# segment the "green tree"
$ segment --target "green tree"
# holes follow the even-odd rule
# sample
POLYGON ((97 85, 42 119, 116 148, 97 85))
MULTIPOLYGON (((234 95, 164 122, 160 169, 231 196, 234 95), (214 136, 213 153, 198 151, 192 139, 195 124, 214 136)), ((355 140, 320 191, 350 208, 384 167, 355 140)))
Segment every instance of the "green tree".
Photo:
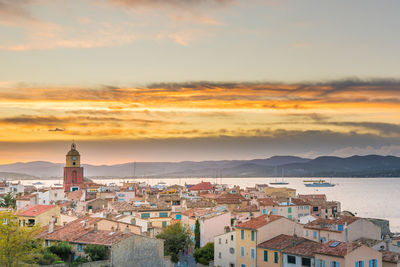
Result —
POLYGON ((0 206, 3 207, 11 208, 15 209, 16 207, 16 199, 10 192, 0 198, 0 206))
POLYGON ((193 255, 197 263, 199 263, 205 265, 209 265, 209 262, 214 260, 214 243, 207 243, 206 245, 201 248, 195 249, 194 253, 193 255))
POLYGON ((108 258, 108 249, 106 246, 98 245, 92 244, 94 245, 86 245, 84 248, 84 252, 89 256, 92 261, 96 261, 105 260, 108 258))
POLYGON ((200 248, 200 225, 199 220, 196 220, 195 225, 194 233, 195 237, 195 248, 200 248))
POLYGON ((38 229, 37 227, 20 226, 17 218, 12 213, 8 212, 0 212, 0 266, 11 267, 17 266, 24 262, 30 261, 39 252, 41 248, 36 241, 36 236, 38 229))
POLYGON ((190 232, 178 223, 176 223, 164 229, 161 233, 156 236, 157 238, 165 240, 164 245, 164 251, 165 255, 170 255, 173 262, 178 262, 179 258, 178 257, 178 253, 193 244, 192 243, 190 237, 190 232))
POLYGON ((72 254, 72 250, 71 245, 67 242, 58 242, 47 248, 46 249, 47 251, 56 255, 64 261, 69 261, 70 258, 72 254))

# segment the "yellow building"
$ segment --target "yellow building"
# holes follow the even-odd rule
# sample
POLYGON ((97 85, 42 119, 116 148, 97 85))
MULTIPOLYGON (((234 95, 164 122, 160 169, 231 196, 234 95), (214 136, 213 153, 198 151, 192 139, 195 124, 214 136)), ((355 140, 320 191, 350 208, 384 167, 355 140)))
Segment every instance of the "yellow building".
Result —
MULTIPOLYGON (((278 215, 261 215, 246 222, 236 225, 236 265, 242 267, 246 267, 257 266, 258 259, 260 254, 257 254, 257 245, 278 235, 281 234, 293 235, 295 233, 302 233, 303 229, 303 226, 292 220, 278 215)), ((267 256, 273 257, 271 254, 267 256)))
POLYGON ((264 187, 264 191, 267 197, 268 196, 272 196, 283 197, 290 198, 288 197, 295 198, 296 194, 296 189, 288 188, 284 187, 280 188, 270 187, 266 187, 265 189, 264 187))
POLYGON ((17 212, 16 214, 22 226, 28 225, 29 226, 35 226, 33 225, 44 226, 48 225, 52 220, 56 225, 60 225, 60 207, 55 205, 32 205, 24 209, 17 212))

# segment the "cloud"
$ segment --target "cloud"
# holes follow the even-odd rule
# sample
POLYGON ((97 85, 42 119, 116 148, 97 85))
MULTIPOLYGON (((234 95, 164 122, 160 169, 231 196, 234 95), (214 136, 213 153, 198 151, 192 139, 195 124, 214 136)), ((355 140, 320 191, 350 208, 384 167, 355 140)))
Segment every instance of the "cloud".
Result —
POLYGON ((32 0, 0 0, 0 24, 6 25, 10 25, 12 23, 24 23, 28 22, 33 23, 39 22, 39 20, 33 16, 28 10, 27 6, 33 2, 32 0))
POLYGON ((346 147, 336 150, 329 155, 335 156, 346 157, 354 155, 360 155, 360 156, 373 154, 387 156, 385 155, 389 155, 400 156, 400 145, 389 145, 385 146, 380 146, 376 147, 370 146, 361 147, 355 146, 346 147))
POLYGON ((54 132, 62 132, 66 130, 62 128, 53 128, 55 129, 50 129, 47 131, 54 132))
POLYGON ((187 7, 200 6, 223 6, 231 3, 235 1, 233 0, 110 0, 108 1, 114 4, 126 6, 145 6, 149 7, 160 6, 187 7))

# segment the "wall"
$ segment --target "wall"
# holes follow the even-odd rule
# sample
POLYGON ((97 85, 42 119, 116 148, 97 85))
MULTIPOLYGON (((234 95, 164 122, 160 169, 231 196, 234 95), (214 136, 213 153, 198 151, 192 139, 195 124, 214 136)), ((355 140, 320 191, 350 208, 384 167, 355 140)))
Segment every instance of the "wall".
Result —
POLYGON ((364 261, 364 265, 365 267, 369 266, 369 260, 373 259, 377 259, 378 261, 377 267, 378 266, 382 266, 382 254, 378 251, 366 246, 362 246, 347 254, 345 257, 345 262, 346 266, 355 266, 355 262, 358 261, 362 260, 364 261))
POLYGON ((228 212, 209 218, 204 218, 200 219, 200 245, 201 247, 205 245, 209 242, 213 242, 215 236, 222 234, 225 232, 225 227, 227 226, 231 227, 231 216, 230 212, 228 212))
POLYGON ((214 237, 214 265, 217 266, 226 267, 230 267, 230 264, 234 264, 236 267, 236 231, 232 231, 227 233, 226 233, 214 237), (232 252, 231 248, 232 250, 233 248, 233 254, 232 252), (233 239, 232 241, 232 237, 233 235, 233 239), (218 256, 221 255, 221 257, 218 256))
MULTIPOLYGON (((335 261, 339 263, 339 267, 346 267, 345 263, 345 259, 342 257, 336 257, 325 255, 319 254, 315 254, 315 266, 317 266, 317 261, 324 260, 325 262, 325 267, 327 267, 332 266, 329 264, 333 261, 335 261)), ((354 267, 355 265, 355 264, 353 265, 349 265, 350 267, 354 267)), ((321 267, 321 265, 318 266, 321 267)), ((368 267, 368 265, 365 266, 368 267)))
POLYGON ((160 267, 164 265, 164 244, 162 240, 147 237, 138 235, 132 235, 132 236, 112 246, 111 251, 111 260, 112 266, 125 267, 145 267, 149 266, 160 267))
POLYGON ((260 267, 278 267, 282 266, 282 260, 280 251, 276 250, 267 249, 261 248, 257 248, 257 266, 260 267), (278 261, 276 264, 274 261, 274 253, 277 252, 278 254, 278 261), (268 255, 268 260, 266 261, 264 261, 264 251, 267 251, 268 255))

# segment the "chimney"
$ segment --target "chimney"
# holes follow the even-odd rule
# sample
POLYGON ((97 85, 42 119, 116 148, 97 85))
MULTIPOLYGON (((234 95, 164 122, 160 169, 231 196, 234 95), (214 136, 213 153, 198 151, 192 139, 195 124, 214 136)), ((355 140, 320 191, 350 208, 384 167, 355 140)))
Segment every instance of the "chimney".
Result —
POLYGON ((385 246, 386 251, 389 251, 389 244, 391 241, 391 240, 388 234, 386 234, 384 238, 385 246))
POLYGON ((94 231, 96 231, 98 230, 98 224, 96 223, 94 223, 94 229, 93 227, 94 231))
POLYGON ((54 231, 54 221, 51 219, 49 223, 48 232, 49 233, 53 233, 54 231))
POLYGON ((345 242, 346 242, 350 241, 348 239, 348 230, 347 223, 346 221, 344 226, 345 236, 345 242))
POLYGON ((63 225, 64 227, 67 223, 65 220, 63 223, 63 225))
POLYGON ((129 227, 127 226, 129 225, 127 225, 124 231, 125 234, 129 234, 131 232, 129 227))

